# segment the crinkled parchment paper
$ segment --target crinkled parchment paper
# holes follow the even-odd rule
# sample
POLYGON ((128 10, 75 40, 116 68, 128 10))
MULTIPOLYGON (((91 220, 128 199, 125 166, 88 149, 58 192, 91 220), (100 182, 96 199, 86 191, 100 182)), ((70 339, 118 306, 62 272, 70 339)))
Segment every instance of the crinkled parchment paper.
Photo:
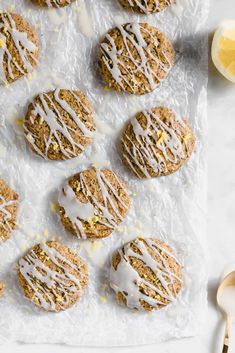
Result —
POLYGON ((13 232, 12 238, 0 246, 0 278, 4 280, 7 286, 4 297, 0 301, 0 342, 10 341, 35 342, 53 342, 80 345, 125 345, 150 343, 193 335, 198 332, 206 306, 206 260, 204 248, 205 228, 206 173, 205 158, 205 144, 207 129, 206 108, 207 60, 207 35, 205 28, 208 12, 209 0, 177 0, 178 4, 160 14, 148 17, 131 14, 120 8, 116 0, 83 0, 61 10, 39 9, 28 0, 0 1, 3 10, 14 3, 15 11, 25 16, 37 29, 41 42, 41 57, 36 73, 26 80, 22 79, 8 88, 0 87, 0 175, 20 194, 19 229, 13 232), (178 300, 166 309, 148 314, 133 312, 117 305, 106 284, 107 271, 112 252, 124 242, 142 234, 158 237, 168 242, 177 252, 184 266, 185 288, 178 300), (125 94, 118 94, 104 89, 97 71, 96 57, 98 44, 102 35, 117 23, 131 21, 147 21, 164 31, 172 39, 177 50, 177 62, 161 88, 146 96, 136 97, 125 94), (81 156, 75 160, 66 162, 47 162, 33 155, 26 146, 22 132, 21 120, 33 95, 57 87, 78 87, 86 92, 94 107, 98 129, 93 145, 81 156), (132 207, 126 220, 110 238, 92 243, 87 241, 83 242, 65 233, 53 209, 59 187, 65 178, 80 170, 89 167, 93 164, 110 167, 127 181, 132 195, 132 207), (120 133, 125 123, 137 112, 144 108, 150 108, 160 104, 168 105, 189 119, 197 138, 196 151, 186 166, 173 175, 145 181, 136 180, 122 164, 118 151, 120 133), (35 243, 52 238, 56 238, 77 250, 88 262, 90 269, 90 286, 79 304, 68 311, 56 314, 42 312, 23 298, 16 276, 16 263, 20 256, 35 243))

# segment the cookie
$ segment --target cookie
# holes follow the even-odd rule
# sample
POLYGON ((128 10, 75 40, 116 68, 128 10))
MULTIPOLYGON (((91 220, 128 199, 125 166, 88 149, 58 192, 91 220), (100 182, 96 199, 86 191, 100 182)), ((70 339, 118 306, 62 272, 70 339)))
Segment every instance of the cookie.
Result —
POLYGON ((183 285, 182 276, 182 267, 169 246, 163 242, 159 240, 151 238, 146 239, 138 238, 125 245, 114 254, 110 272, 110 286, 115 291, 117 301, 131 309, 150 311, 154 309, 158 310, 173 302, 182 289, 183 285))
POLYGON ((4 12, 0 14, 0 83, 12 83, 14 82, 23 76, 32 72, 37 64, 37 60, 39 55, 39 41, 34 28, 19 15, 12 13, 4 12))
POLYGON ((23 290, 24 296, 37 306, 47 311, 58 312, 72 307, 81 297, 88 283, 88 271, 87 266, 82 259, 69 248, 56 241, 48 241, 48 242, 35 245, 24 257, 19 260, 18 267, 18 277, 19 283, 23 290))
POLYGON ((138 113, 134 119, 128 124, 123 133, 121 141, 121 151, 124 163, 128 166, 137 177, 142 178, 148 178, 171 174, 177 171, 189 158, 194 149, 195 143, 195 137, 186 119, 178 117, 171 109, 164 107, 156 107, 151 110, 138 113))
POLYGON ((66 160, 76 157, 81 153, 91 144, 93 133, 95 130, 93 115, 93 111, 90 103, 83 92, 76 90, 58 89, 40 94, 35 98, 28 108, 24 123, 24 127, 25 135, 31 149, 37 154, 43 158, 49 160, 66 160))
POLYGON ((10 236, 12 231, 16 228, 17 222, 18 205, 18 201, 19 197, 17 193, 12 190, 5 182, 4 180, 0 179, 0 243, 7 240, 10 236))
POLYGON ((0 281, 0 298, 3 294, 5 285, 4 284, 4 283, 0 281))
POLYGON ((120 4, 125 8, 131 9, 137 12, 147 14, 159 12, 165 9, 171 5, 172 4, 176 2, 176 0, 119 0, 120 4))
POLYGON ((91 169, 80 172, 67 180, 63 186, 59 195, 60 217, 63 225, 70 233, 82 239, 91 238, 101 238, 109 236, 113 231, 117 225, 121 223, 127 215, 130 205, 130 200, 127 188, 123 181, 119 179, 113 171, 107 169, 99 170, 95 170, 91 169))
POLYGON ((52 7, 57 8, 64 7, 71 4, 75 0, 30 0, 37 5, 42 6, 52 7))
POLYGON ((146 23, 128 23, 116 27, 109 31, 101 43, 100 47, 99 64, 101 74, 110 87, 118 91, 124 91, 132 94, 139 95, 145 94, 150 92, 157 88, 167 75, 174 63, 175 52, 172 44, 165 34, 156 28, 146 23))

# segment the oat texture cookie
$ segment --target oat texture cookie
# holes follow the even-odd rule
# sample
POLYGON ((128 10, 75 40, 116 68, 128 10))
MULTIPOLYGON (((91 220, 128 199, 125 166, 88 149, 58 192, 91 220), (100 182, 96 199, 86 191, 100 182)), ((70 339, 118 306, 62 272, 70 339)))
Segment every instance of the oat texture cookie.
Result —
POLYGON ((0 298, 3 294, 5 285, 4 284, 4 283, 0 281, 0 298))
POLYGON ((161 82, 165 79, 172 66, 173 66, 175 53, 172 43, 160 30, 145 23, 128 23, 114 28, 107 33, 100 45, 99 65, 101 74, 110 87, 118 91, 125 91, 136 95, 140 95, 148 93, 152 91, 159 86, 161 82))
POLYGON ((4 12, 0 14, 0 83, 11 83, 19 79, 19 78, 32 72, 37 64, 37 60, 39 55, 39 40, 33 27, 29 24, 19 15, 12 13, 4 12))
POLYGON ((37 154, 47 160, 64 160, 74 158, 84 151, 87 146, 91 144, 93 133, 95 129, 91 104, 82 91, 62 89, 57 89, 44 93, 38 95, 29 106, 24 123, 24 127, 25 135, 31 149, 37 154))
POLYGON ((164 107, 158 107, 151 110, 141 112, 128 124, 123 133, 121 141, 121 151, 124 163, 128 166, 137 177, 142 178, 148 178, 171 174, 178 170, 189 158, 195 146, 195 138, 187 120, 176 115, 171 109, 164 107))
POLYGON ((37 5, 42 6, 52 7, 57 8, 64 7, 71 4, 75 0, 30 0, 37 5))
POLYGON ((72 307, 81 297, 88 283, 88 271, 87 266, 82 259, 69 248, 56 241, 48 241, 48 242, 35 245, 24 257, 19 260, 18 267, 18 277, 21 288, 22 287, 25 297, 33 302, 37 306, 47 311, 58 312, 72 307))
POLYGON ((110 273, 110 286, 115 291, 117 301, 121 304, 125 305, 129 308, 134 309, 150 311, 154 309, 161 309, 174 301, 181 290, 183 286, 182 277, 182 267, 176 258, 171 248, 166 244, 159 240, 151 238, 145 239, 141 238, 137 238, 124 246, 115 253, 113 257, 110 273))
POLYGON ((17 223, 18 201, 19 196, 6 184, 4 180, 0 179, 0 242, 5 241, 10 237, 11 233, 16 227, 17 223))
POLYGON ((171 5, 172 4, 176 2, 176 0, 119 0, 120 3, 123 7, 134 10, 134 11, 146 14, 154 13, 159 12, 165 9, 171 5))
POLYGON ((92 169, 83 171, 75 175, 66 181, 61 190, 59 196, 60 215, 62 223, 67 231, 80 238, 101 238, 106 237, 111 234, 115 227, 121 223, 127 215, 130 205, 130 200, 127 188, 123 181, 119 179, 113 171, 107 169, 99 170, 92 169))

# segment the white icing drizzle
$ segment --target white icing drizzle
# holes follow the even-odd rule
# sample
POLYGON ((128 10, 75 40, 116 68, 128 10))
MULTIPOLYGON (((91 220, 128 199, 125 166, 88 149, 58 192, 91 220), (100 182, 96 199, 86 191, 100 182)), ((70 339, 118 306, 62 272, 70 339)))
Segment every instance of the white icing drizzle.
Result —
MULTIPOLYGON (((29 142, 33 147, 38 154, 45 159, 48 159, 48 151, 51 145, 55 145, 53 139, 55 140, 65 158, 70 159, 77 156, 76 149, 78 148, 82 151, 84 150, 84 146, 76 142, 73 137, 71 133, 74 133, 76 130, 67 125, 59 111, 57 107, 48 94, 44 93, 39 95, 39 103, 33 103, 34 108, 31 113, 33 115, 45 121, 49 128, 50 132, 48 139, 45 138, 45 147, 43 152, 37 146, 35 141, 37 138, 24 124, 24 128, 26 132, 26 137, 29 142), (65 148, 62 143, 60 135, 62 135, 69 143, 71 147, 65 148), (49 102, 53 109, 53 110, 49 107, 48 102, 49 102)), ((75 123, 77 127, 86 138, 92 138, 93 134, 86 126, 82 119, 72 108, 65 100, 60 98, 60 89, 57 88, 53 93, 53 97, 57 104, 72 118, 75 123)), ((82 107, 88 116, 92 113, 90 110, 73 91, 69 91, 82 107)), ((34 125, 34 121, 31 116, 30 123, 34 125)))
MULTIPOLYGON (((77 175, 79 184, 81 188, 81 192, 86 196, 87 203, 81 203, 77 198, 73 190, 67 182, 60 193, 58 202, 64 209, 66 215, 72 222, 76 231, 77 236, 84 239, 87 237, 81 221, 85 221, 89 222, 92 217, 97 216, 98 218, 97 223, 101 224, 113 230, 124 218, 120 212, 119 208, 114 204, 113 197, 126 211, 129 207, 122 200, 113 186, 107 178, 102 170, 96 170, 95 173, 97 183, 102 194, 102 203, 98 201, 89 189, 84 172, 82 172, 77 175)), ((128 194, 128 192, 120 182, 113 172, 113 175, 120 186, 125 193, 128 194)))
POLYGON ((86 234, 85 234, 81 220, 86 221, 90 219, 95 216, 95 211, 94 206, 90 203, 83 203, 78 200, 75 193, 67 181, 63 187, 59 195, 58 201, 60 206, 64 208, 66 215, 71 221, 73 225, 76 230, 77 235, 83 239, 86 239, 86 234))
MULTIPOLYGON (((12 200, 5 200, 5 199, 1 194, 0 196, 0 215, 2 215, 3 219, 3 221, 0 221, 0 228, 2 228, 7 232, 11 232, 12 230, 12 228, 9 222, 12 217, 12 215, 7 209, 7 207, 12 205, 16 203, 18 201, 12 200)), ((0 237, 1 239, 1 235, 0 237)))
MULTIPOLYGON (((150 110, 151 111, 144 111, 143 113, 146 119, 147 126, 144 130, 135 116, 132 122, 132 126, 135 137, 138 143, 138 145, 130 139, 126 133, 124 138, 127 139, 131 145, 130 148, 122 137, 122 143, 124 147, 124 151, 123 155, 128 164, 135 174, 141 178, 139 171, 143 173, 145 177, 150 178, 151 176, 148 171, 147 166, 151 167, 155 174, 159 175, 167 170, 167 161, 176 164, 181 160, 187 158, 187 146, 185 152, 181 140, 183 136, 178 136, 175 130, 169 125, 163 122, 157 114, 150 110)), ((177 120, 183 127, 184 125, 183 120, 179 119, 177 120)))
POLYGON ((168 303, 174 301, 177 295, 177 292, 175 286, 175 282, 182 283, 182 281, 169 267, 166 260, 164 259, 163 254, 165 254, 169 257, 174 259, 175 263, 179 265, 178 261, 173 254, 151 239, 143 239, 145 240, 136 239, 134 245, 140 252, 140 254, 134 252, 128 243, 121 249, 118 252, 120 256, 120 261, 116 269, 116 271, 112 265, 110 272, 110 287, 117 293, 122 293, 125 297, 127 306, 132 309, 143 309, 140 301, 144 300, 148 304, 155 308, 167 305, 164 299, 168 303), (159 282, 160 282, 161 286, 152 284, 140 276, 138 272, 133 268, 130 262, 131 257, 141 260, 156 275, 159 282), (152 298, 140 291, 141 286, 147 287, 155 292, 161 298, 152 298), (147 249, 147 246, 152 249, 159 259, 158 261, 152 258, 147 249))
POLYGON ((67 269, 61 262, 61 261, 77 272, 81 278, 82 274, 79 267, 68 260, 55 249, 46 244, 43 243, 39 245, 41 249, 46 255, 56 266, 58 270, 55 271, 46 266, 38 257, 33 249, 23 258, 19 262, 19 271, 33 291, 35 296, 39 301, 41 307, 48 311, 56 311, 56 298, 61 298, 58 302, 63 310, 69 304, 71 295, 81 291, 81 287, 80 280, 67 269), (74 285, 70 285, 72 281, 74 285))
MULTIPOLYGON (((61 6, 63 2, 62 0, 46 0, 46 5, 49 7, 53 7, 54 5, 58 8, 61 7, 61 6)), ((72 3, 72 0, 66 0, 66 5, 68 5, 72 3)))
MULTIPOLYGON (((138 7, 143 13, 148 14, 152 12, 158 12, 160 9, 160 5, 159 0, 154 0, 154 6, 152 9, 150 6, 150 1, 148 0, 128 0, 128 2, 131 7, 138 6, 138 7)), ((170 6, 174 1, 175 0, 165 0, 165 2, 166 6, 170 6)))
POLYGON ((138 86, 143 82, 138 82, 137 77, 138 73, 141 73, 146 79, 150 86, 151 91, 155 89, 163 79, 156 74, 156 69, 152 69, 149 60, 151 59, 162 70, 167 74, 173 65, 171 63, 164 50, 162 54, 166 60, 166 64, 153 54, 147 43, 145 41, 142 32, 147 33, 151 36, 153 43, 157 41, 156 37, 153 36, 150 31, 141 24, 137 23, 128 23, 130 24, 120 25, 116 27, 119 31, 123 39, 124 47, 128 53, 127 58, 131 61, 135 68, 130 69, 125 63, 126 55, 122 53, 124 49, 118 49, 114 40, 108 32, 105 38, 108 43, 101 43, 102 60, 112 76, 122 89, 125 90, 124 83, 128 86, 132 93, 136 93, 138 86), (133 50, 130 46, 134 47, 138 54, 138 58, 136 60, 133 56, 133 50), (126 77, 128 73, 129 78, 126 77), (120 70, 123 69, 124 73, 120 70))
POLYGON ((3 43, 0 49, 0 81, 7 83, 7 74, 13 81, 15 78, 13 70, 13 66, 15 66, 19 72, 23 75, 33 71, 33 67, 30 61, 31 58, 36 63, 37 61, 35 57, 36 46, 28 37, 27 33, 18 30, 15 22, 12 15, 9 13, 0 13, 0 31, 3 30, 3 32, 0 32, 0 39, 3 43), (10 52, 6 44, 7 40, 7 35, 10 35, 13 41, 14 45, 18 51, 21 61, 22 67, 15 61, 10 52), (7 73, 5 72, 3 65, 5 57, 7 58, 7 73))

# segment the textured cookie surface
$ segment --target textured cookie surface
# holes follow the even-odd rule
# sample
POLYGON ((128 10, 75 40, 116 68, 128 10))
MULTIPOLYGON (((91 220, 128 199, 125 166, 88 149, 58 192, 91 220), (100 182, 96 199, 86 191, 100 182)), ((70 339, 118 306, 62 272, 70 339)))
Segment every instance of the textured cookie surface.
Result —
POLYGON ((0 281, 0 298, 3 294, 5 285, 4 284, 4 283, 0 281))
POLYGON ((13 13, 0 13, 0 83, 11 83, 17 80, 21 77, 32 72, 37 63, 37 59, 39 55, 39 41, 37 36, 33 27, 26 22, 21 16, 13 13))
POLYGON ((18 277, 21 288, 22 287, 25 297, 33 302, 37 306, 47 311, 51 311, 58 312, 69 308, 75 304, 82 295, 84 290, 88 283, 88 270, 86 264, 69 248, 56 241, 48 241, 48 242, 35 245, 24 257, 19 260, 18 267, 18 277))
POLYGON ((71 4, 75 0, 30 0, 34 3, 40 6, 54 7, 57 8, 64 7, 71 4))
POLYGON ((126 23, 128 24, 118 26, 108 32, 100 45, 100 53, 99 64, 101 73, 105 81, 113 88, 118 91, 125 91, 133 94, 140 95, 153 91, 166 77, 174 62, 174 57, 175 53, 171 42, 160 30, 145 23, 126 23))
POLYGON ((115 227, 123 221, 127 214, 130 206, 130 200, 127 188, 123 181, 119 179, 113 171, 105 169, 103 170, 94 170, 86 170, 75 175, 65 182, 59 195, 60 214, 61 220, 64 226, 69 232, 78 237, 83 239, 90 238, 101 238, 106 237, 111 234, 115 227))
POLYGON ((58 89, 45 93, 39 94, 29 106, 26 116, 24 124, 25 135, 31 149, 37 154, 45 159, 54 160, 63 160, 70 159, 79 155, 92 141, 92 136, 95 129, 91 105, 85 96, 82 92, 63 89, 58 89))
POLYGON ((110 286, 115 291, 117 300, 121 304, 123 304, 132 309, 144 310, 149 311, 162 308, 173 302, 181 290, 183 285, 182 280, 182 267, 174 255, 172 249, 166 244, 159 240, 151 238, 146 239, 138 238, 123 246, 113 256, 110 274, 110 286))
POLYGON ((159 12, 170 6, 172 4, 176 2, 176 0, 119 0, 120 3, 123 7, 128 8, 141 13, 148 14, 152 13, 159 12))
POLYGON ((17 221, 18 201, 18 194, 13 191, 5 182, 4 180, 0 179, 0 243, 6 240, 10 237, 12 230, 16 228, 17 221))
POLYGON ((195 142, 195 137, 187 121, 178 117, 171 109, 164 107, 158 107, 151 110, 139 113, 127 126, 123 134, 121 142, 121 149, 123 160, 136 176, 140 178, 147 178, 170 174, 178 170, 189 158, 194 148, 195 142))

